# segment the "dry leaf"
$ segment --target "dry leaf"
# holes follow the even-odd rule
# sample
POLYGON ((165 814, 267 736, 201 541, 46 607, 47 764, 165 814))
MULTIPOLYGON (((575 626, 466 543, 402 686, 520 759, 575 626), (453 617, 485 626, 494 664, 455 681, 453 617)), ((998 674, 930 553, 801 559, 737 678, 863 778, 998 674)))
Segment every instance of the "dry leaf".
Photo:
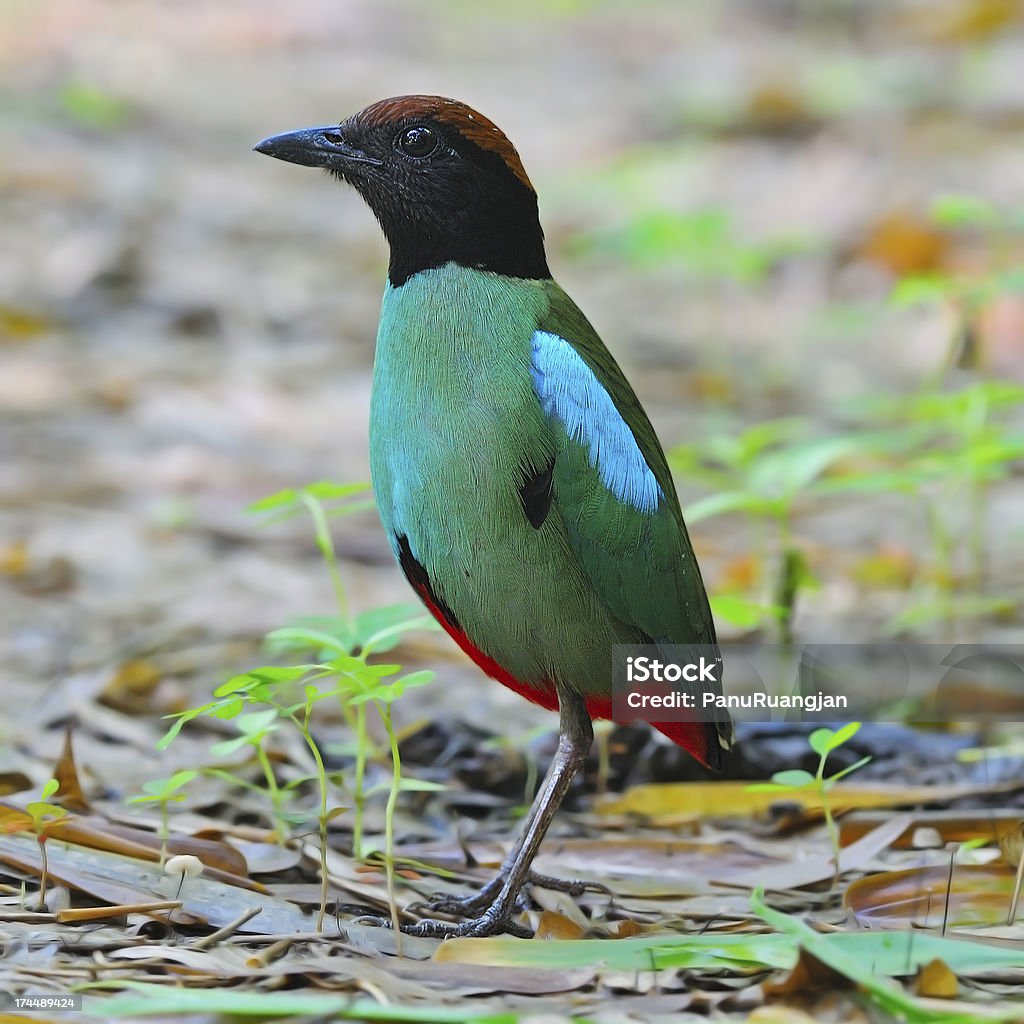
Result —
POLYGON ((578 923, 559 913, 549 910, 543 910, 535 931, 535 939, 545 940, 558 939, 577 939, 582 937, 585 933, 578 923))
POLYGON ((940 959, 936 958, 920 968, 915 980, 915 991, 918 996, 946 999, 956 998, 958 994, 958 980, 953 971, 940 959))
POLYGON ((949 246, 948 238, 927 221, 905 211, 895 211, 884 216, 871 226, 857 248, 857 256, 861 259, 877 264, 897 277, 940 269, 948 256, 949 246))
POLYGON ((61 755, 54 769, 53 777, 60 784, 53 802, 69 811, 86 812, 90 811, 90 805, 81 786, 73 751, 72 731, 69 726, 65 731, 64 743, 61 755))

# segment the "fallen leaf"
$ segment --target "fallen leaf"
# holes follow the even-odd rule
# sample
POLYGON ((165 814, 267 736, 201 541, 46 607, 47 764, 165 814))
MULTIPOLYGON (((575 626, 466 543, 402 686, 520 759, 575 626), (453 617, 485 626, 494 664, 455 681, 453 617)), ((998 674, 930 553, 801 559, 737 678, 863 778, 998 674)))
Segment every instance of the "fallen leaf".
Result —
POLYGON ((574 921, 563 915, 551 910, 543 910, 535 931, 535 940, 579 939, 583 936, 584 930, 574 921))
POLYGON ((949 239, 929 222, 909 212, 897 210, 885 215, 871 226, 857 248, 857 255, 860 259, 874 263, 898 277, 939 269, 945 262, 949 249, 949 239))
POLYGON ((950 999, 957 997, 959 988, 957 977, 941 959, 935 958, 920 968, 915 980, 915 991, 919 996, 935 998, 950 999))
POLYGON ((59 787, 53 801, 70 812, 89 812, 90 806, 81 786, 73 752, 72 731, 69 726, 65 731, 64 742, 61 755, 54 769, 53 776, 59 783, 59 787))
MULTIPOLYGON (((693 783, 656 783, 633 786, 620 795, 597 801, 596 810, 601 815, 638 815, 659 826, 670 827, 704 817, 743 817, 765 813, 778 803, 794 804, 806 809, 821 809, 820 799, 813 790, 800 790, 785 794, 751 791, 745 782, 697 782, 693 783)), ((875 808, 937 803, 992 790, 985 785, 908 786, 868 785, 844 785, 840 783, 830 790, 830 800, 834 813, 860 808, 875 808)))
POLYGON ((848 886, 843 901, 863 927, 883 929, 924 928, 941 928, 945 917, 949 926, 959 927, 1005 923, 1016 872, 1004 864, 972 865, 954 865, 947 913, 946 909, 949 869, 947 856, 946 862, 925 867, 878 873, 857 880, 848 886))
MULTIPOLYGON (((716 879, 719 883, 753 889, 760 887, 767 890, 795 889, 832 878, 836 871, 831 855, 781 863, 739 876, 720 875, 716 879)), ((890 846, 894 839, 904 832, 913 818, 910 814, 895 816, 849 846, 841 849, 839 859, 839 873, 861 869, 864 865, 890 846)))

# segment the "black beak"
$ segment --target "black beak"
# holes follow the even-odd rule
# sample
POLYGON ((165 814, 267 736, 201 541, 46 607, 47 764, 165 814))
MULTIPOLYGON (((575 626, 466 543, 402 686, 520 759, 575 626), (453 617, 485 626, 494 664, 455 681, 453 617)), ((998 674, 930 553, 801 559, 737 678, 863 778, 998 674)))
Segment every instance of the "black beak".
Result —
POLYGON ((332 125, 298 130, 277 135, 263 140, 253 147, 254 151, 295 164, 318 167, 341 167, 352 164, 369 164, 379 166, 382 161, 368 157, 365 153, 351 145, 345 138, 339 125, 332 125))

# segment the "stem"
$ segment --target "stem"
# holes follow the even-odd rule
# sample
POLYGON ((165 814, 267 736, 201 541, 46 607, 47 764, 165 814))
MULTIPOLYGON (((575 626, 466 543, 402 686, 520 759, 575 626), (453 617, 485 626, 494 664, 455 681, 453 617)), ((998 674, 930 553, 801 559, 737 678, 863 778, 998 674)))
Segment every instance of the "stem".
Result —
POLYGON ((391 706, 382 702, 378 704, 382 721, 388 736, 392 761, 392 779, 385 814, 385 857, 389 903, 393 930, 395 934, 398 956, 402 955, 398 910, 395 895, 394 842, 394 815, 401 784, 401 761, 396 734, 393 728, 391 706))
POLYGON ((330 575, 333 589, 340 616, 347 627, 349 621, 347 598, 337 563, 336 553, 325 513, 321 504, 309 494, 302 492, 302 499, 313 518, 317 543, 325 562, 330 575))
POLYGON ((166 862, 168 853, 169 833, 169 800, 164 799, 160 801, 161 817, 161 833, 160 866, 163 867, 166 862))
POLYGON ((822 804, 825 820, 833 855, 834 873, 833 885, 837 885, 840 873, 840 840, 833 816, 829 800, 828 793, 824 778, 824 770, 827 757, 827 753, 820 756, 819 764, 816 777, 819 794, 822 804))
POLYGON ((286 836, 282 811, 283 801, 281 791, 277 784, 275 775, 267 754, 261 743, 256 745, 257 756, 264 773, 270 795, 275 825, 275 830, 280 844, 284 843, 286 836))
POLYGON ((969 545, 971 561, 971 582, 974 593, 980 595, 984 589, 986 565, 986 542, 985 515, 987 500, 987 490, 984 480, 973 477, 970 486, 970 528, 969 545))
POLYGON ((355 707, 356 738, 357 745, 356 752, 353 800, 354 804, 353 837, 353 856, 357 861, 363 858, 363 831, 365 800, 364 784, 368 742, 366 732, 366 703, 361 703, 355 707))
POLYGON ((42 911, 46 911, 45 899, 46 889, 48 881, 48 861, 46 849, 46 834, 37 836, 37 840, 39 845, 41 858, 41 864, 40 887, 38 897, 38 908, 42 911))
POLYGON ((292 716, 301 731, 303 738, 310 750, 316 763, 320 798, 319 830, 320 846, 320 873, 321 877, 320 894, 320 904, 316 927, 318 933, 322 932, 328 898, 327 840, 328 786, 325 766, 321 754, 315 741, 309 731, 308 722, 312 706, 306 705, 305 721, 301 722, 292 716))

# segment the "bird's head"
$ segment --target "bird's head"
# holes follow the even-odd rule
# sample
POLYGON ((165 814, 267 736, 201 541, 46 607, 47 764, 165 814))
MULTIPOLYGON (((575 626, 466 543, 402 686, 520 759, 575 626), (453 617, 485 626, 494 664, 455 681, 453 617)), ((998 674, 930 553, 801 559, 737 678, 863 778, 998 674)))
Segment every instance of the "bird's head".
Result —
POLYGON ((374 212, 391 247, 390 280, 396 287, 418 271, 451 263, 523 278, 549 278, 537 208, 537 197, 516 150, 500 129, 490 120, 461 102, 439 96, 409 95, 378 101, 338 124, 298 130, 267 138, 254 147, 255 151, 293 163, 323 168, 355 187, 374 212))

